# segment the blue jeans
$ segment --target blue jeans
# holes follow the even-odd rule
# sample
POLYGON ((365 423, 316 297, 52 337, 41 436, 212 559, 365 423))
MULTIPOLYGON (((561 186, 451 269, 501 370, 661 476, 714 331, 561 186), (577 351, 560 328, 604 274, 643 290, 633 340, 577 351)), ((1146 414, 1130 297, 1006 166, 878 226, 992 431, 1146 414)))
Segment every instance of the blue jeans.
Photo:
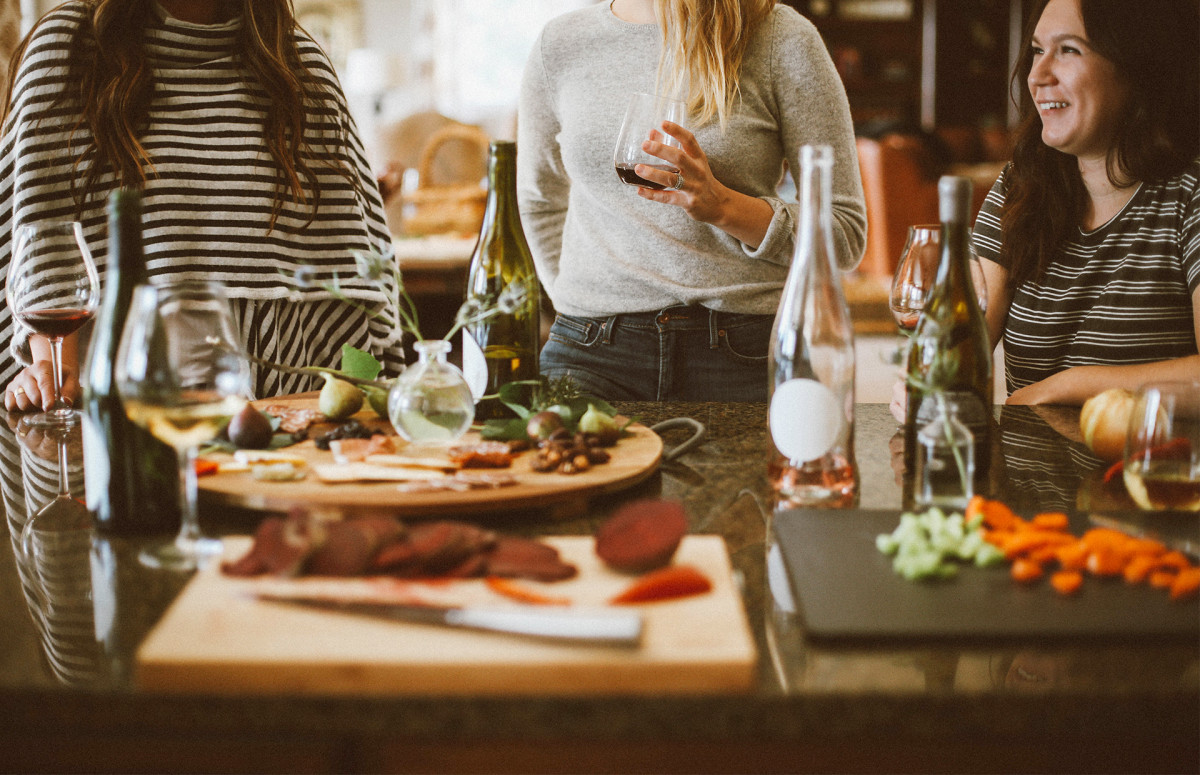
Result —
POLYGON ((765 402, 767 395, 767 359, 773 316, 725 313, 698 306, 675 306, 652 313, 623 314, 602 318, 589 318, 558 314, 549 332, 549 338, 540 355, 540 371, 549 378, 572 377, 584 392, 610 400, 765 402))

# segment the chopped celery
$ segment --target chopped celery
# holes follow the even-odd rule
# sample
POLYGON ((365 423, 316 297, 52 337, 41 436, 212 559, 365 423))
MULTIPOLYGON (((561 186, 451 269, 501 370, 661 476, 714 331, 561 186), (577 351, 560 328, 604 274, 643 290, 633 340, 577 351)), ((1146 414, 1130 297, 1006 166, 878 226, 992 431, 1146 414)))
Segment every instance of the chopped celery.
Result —
POLYGON ((984 540, 981 517, 965 520, 960 513, 947 514, 936 506, 921 513, 906 512, 901 515, 899 523, 894 532, 877 535, 875 540, 876 548, 882 553, 893 557, 893 570, 906 580, 917 580, 954 577, 958 570, 958 561, 971 562, 981 568, 1003 561, 1004 555, 998 548, 984 540))

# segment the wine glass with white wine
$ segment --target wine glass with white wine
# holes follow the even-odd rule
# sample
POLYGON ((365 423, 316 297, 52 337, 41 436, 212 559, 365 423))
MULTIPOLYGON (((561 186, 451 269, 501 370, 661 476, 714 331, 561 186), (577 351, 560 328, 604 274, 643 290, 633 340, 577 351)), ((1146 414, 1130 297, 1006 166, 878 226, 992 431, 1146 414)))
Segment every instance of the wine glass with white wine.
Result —
POLYGON ((137 286, 117 354, 116 380, 127 416, 176 450, 179 463, 182 528, 174 541, 145 550, 139 558, 146 565, 177 570, 195 569, 222 551, 219 539, 202 537, 198 523, 195 460, 197 447, 215 437, 230 418, 246 404, 250 393, 249 369, 225 291, 218 282, 186 281, 157 285, 137 286))

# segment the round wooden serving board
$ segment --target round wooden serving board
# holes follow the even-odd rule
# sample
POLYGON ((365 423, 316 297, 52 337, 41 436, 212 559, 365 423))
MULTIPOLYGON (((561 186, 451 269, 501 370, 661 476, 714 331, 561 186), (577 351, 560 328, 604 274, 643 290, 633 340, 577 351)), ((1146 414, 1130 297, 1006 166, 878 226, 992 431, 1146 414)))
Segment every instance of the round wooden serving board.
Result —
MULTIPOLYGON (((279 450, 305 458, 311 464, 304 479, 284 482, 257 480, 248 472, 224 472, 199 479, 200 500, 203 504, 228 505, 254 510, 285 511, 293 507, 332 508, 348 513, 381 512, 404 516, 456 515, 582 505, 590 497, 627 488, 648 478, 659 465, 663 449, 662 439, 651 429, 635 423, 615 446, 608 448, 611 460, 575 474, 541 473, 529 469, 530 451, 516 456, 510 469, 469 469, 477 472, 504 471, 517 476, 517 485, 461 492, 447 491, 402 493, 395 482, 359 482, 332 484, 322 483, 311 469, 312 464, 333 464, 332 452, 317 449, 312 439, 334 425, 316 426, 309 429, 309 441, 279 450)), ((315 394, 302 396, 258 401, 259 408, 275 404, 316 409, 315 394)), ((364 424, 394 433, 389 424, 367 409, 354 416, 364 424)), ((204 456, 217 461, 232 459, 229 454, 221 453, 204 456)), ((478 433, 470 432, 459 443, 479 441, 478 433)))

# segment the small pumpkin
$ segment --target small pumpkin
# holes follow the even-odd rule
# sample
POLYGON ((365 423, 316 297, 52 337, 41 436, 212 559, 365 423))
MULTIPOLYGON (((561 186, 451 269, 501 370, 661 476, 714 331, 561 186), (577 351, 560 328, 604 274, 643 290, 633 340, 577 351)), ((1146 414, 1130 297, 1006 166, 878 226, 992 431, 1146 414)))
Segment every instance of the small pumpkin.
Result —
POLYGON ((1080 428, 1084 443, 1099 457, 1110 462, 1122 459, 1124 455, 1126 434, 1136 395, 1130 390, 1119 388, 1113 388, 1104 391, 1088 399, 1082 406, 1080 417, 1080 428))

